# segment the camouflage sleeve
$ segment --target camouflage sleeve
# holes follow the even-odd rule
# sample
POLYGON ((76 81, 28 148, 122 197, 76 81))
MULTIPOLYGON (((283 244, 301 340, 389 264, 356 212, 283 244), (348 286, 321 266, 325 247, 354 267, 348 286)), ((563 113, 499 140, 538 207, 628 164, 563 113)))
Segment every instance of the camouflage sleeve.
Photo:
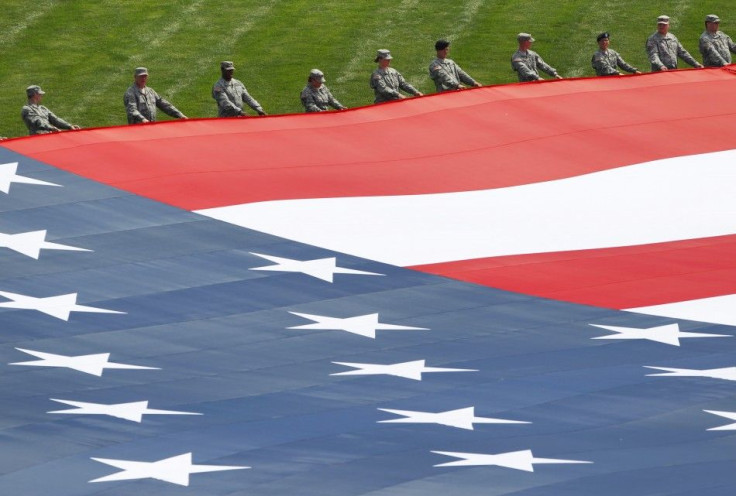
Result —
POLYGON ((625 61, 620 55, 621 54, 616 53, 617 65, 622 69, 630 73, 633 73, 638 71, 638 69, 632 66, 625 61))
POLYGON ((647 41, 645 46, 649 61, 652 66, 660 70, 665 67, 660 58, 659 53, 658 46, 655 40, 651 36, 647 41))
POLYGON ((419 94, 419 91, 415 88, 409 83, 408 83, 400 73, 398 73, 399 85, 400 89, 410 94, 415 96, 419 94))
POLYGON ((328 97, 328 104, 334 108, 340 110, 347 108, 341 104, 332 94, 330 90, 325 87, 326 92, 328 97))
POLYGON ((373 88, 375 92, 381 95, 386 99, 393 99, 398 97, 399 93, 398 91, 391 88, 387 85, 383 76, 377 72, 373 72, 370 83, 371 88, 373 88))
POLYGON ((458 66, 456 65, 460 81, 464 84, 468 85, 469 86, 475 86, 476 82, 473 78, 464 71, 458 66))
POLYGON ((168 115, 175 118, 183 118, 185 115, 181 112, 172 104, 158 95, 155 91, 152 90, 155 96, 156 106, 162 111, 168 115))
POLYGON ((731 38, 731 37, 723 35, 726 37, 726 41, 730 51, 734 53, 736 53, 736 44, 731 38))
POLYGON ((256 112, 261 113, 263 112, 263 109, 259 103, 248 93, 247 89, 243 85, 242 90, 242 96, 244 103, 245 103, 256 112))
POLYGON ((212 96, 216 101, 221 115, 230 116, 236 116, 242 114, 242 109, 236 106, 229 98, 227 94, 221 86, 214 84, 212 92, 212 96))
POLYGON ((72 125, 64 120, 55 115, 53 112, 49 111, 48 118, 50 123, 57 128, 61 129, 65 129, 67 130, 72 129, 72 125))
POLYGON ((429 69, 430 78, 435 81, 435 83, 442 91, 458 89, 459 85, 458 82, 449 74, 444 69, 440 64, 433 63, 429 69))
POLYGON ((306 88, 300 93, 300 98, 304 107, 306 112, 321 112, 322 110, 317 103, 312 93, 306 88))
POLYGON ((128 121, 134 123, 138 123, 142 122, 145 118, 139 111, 137 107, 137 102, 132 88, 129 88, 124 95, 124 105, 126 109, 126 113, 128 117, 128 121))
POLYGON ((677 45, 677 55, 690 65, 694 67, 700 66, 700 63, 696 61, 688 51, 684 47, 678 40, 677 45))
POLYGON ((526 64, 525 59, 521 58, 516 58, 512 57, 512 69, 517 72, 518 72, 520 80, 537 80, 541 78, 526 64))
POLYGON ((548 74, 551 76, 557 76, 558 74, 556 69, 550 66, 546 63, 544 61, 539 55, 536 55, 537 59, 537 65, 539 69, 548 74))

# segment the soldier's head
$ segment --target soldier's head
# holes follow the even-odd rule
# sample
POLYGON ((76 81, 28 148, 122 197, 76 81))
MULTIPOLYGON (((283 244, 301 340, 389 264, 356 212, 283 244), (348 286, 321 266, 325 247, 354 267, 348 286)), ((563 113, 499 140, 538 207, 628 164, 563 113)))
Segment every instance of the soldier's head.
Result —
POLYGON ((31 85, 26 88, 27 99, 33 103, 38 103, 41 101, 42 97, 45 93, 40 86, 36 85, 31 85))
POLYGON ((318 69, 312 69, 309 74, 308 78, 308 82, 312 87, 316 88, 320 88, 325 81, 324 75, 322 71, 318 69))
POLYGON ((148 70, 144 67, 137 67, 134 71, 134 80, 137 87, 142 88, 146 86, 148 75, 148 70))
POLYGON ((610 36, 608 32, 603 32, 598 35, 596 39, 601 50, 607 50, 608 46, 609 46, 610 40, 609 38, 610 36))
POLYGON ((714 33, 718 31, 719 27, 720 20, 719 16, 714 14, 706 15, 705 21, 705 25, 707 32, 714 33))
POLYGON ((519 49, 524 50, 528 50, 531 46, 534 41, 535 41, 531 34, 527 33, 519 33, 517 36, 517 41, 519 45, 519 49))
POLYGON ((235 69, 232 61, 222 61, 221 64, 221 74, 224 79, 229 81, 232 77, 235 69))
POLYGON ((446 58, 449 52, 450 42, 444 39, 439 39, 435 44, 435 49, 437 53, 437 57, 442 59, 446 58))
POLYGON ((669 16, 665 15, 660 15, 657 19, 657 31, 661 34, 667 34, 669 29, 670 20, 669 16))
POLYGON ((392 59, 391 52, 387 49, 378 49, 376 57, 374 61, 378 63, 380 67, 384 68, 389 66, 392 59))

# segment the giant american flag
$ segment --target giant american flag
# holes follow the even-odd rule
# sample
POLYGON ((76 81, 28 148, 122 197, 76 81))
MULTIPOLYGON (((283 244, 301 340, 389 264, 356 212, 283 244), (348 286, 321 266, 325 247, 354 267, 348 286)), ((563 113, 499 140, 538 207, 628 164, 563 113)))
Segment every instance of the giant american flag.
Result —
POLYGON ((0 153, 0 494, 18 496, 127 495, 576 495, 733 495, 736 488, 736 338, 736 189, 735 76, 728 68, 622 77, 494 86, 326 114, 240 119, 203 119, 64 133, 7 141, 0 153))

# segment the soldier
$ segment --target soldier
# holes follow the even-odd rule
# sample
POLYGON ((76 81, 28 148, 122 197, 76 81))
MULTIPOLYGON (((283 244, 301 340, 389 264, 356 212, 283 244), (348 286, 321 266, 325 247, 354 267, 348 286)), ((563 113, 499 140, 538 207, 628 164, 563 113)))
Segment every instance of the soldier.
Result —
POLYGON ((719 67, 730 64, 732 61, 731 52, 736 53, 736 45, 730 37, 717 29, 719 28, 720 18, 716 15, 711 14, 706 16, 705 21, 706 30, 701 35, 699 41, 699 50, 703 57, 703 64, 707 67, 719 67))
POLYGON ((169 102, 161 97, 151 88, 146 86, 149 73, 145 67, 139 67, 134 70, 134 82, 126 91, 124 95, 124 103, 127 116, 128 124, 156 122, 157 107, 171 117, 187 119, 187 117, 169 102))
POLYGON ((402 90, 414 96, 422 96, 422 94, 406 81, 398 71, 390 67, 389 68, 392 58, 390 51, 386 49, 379 49, 374 62, 378 62, 379 66, 373 73, 370 82, 370 87, 374 90, 375 96, 374 103, 378 103, 405 98, 398 90, 402 90))
POLYGON ((476 81, 459 67, 453 60, 446 58, 449 52, 450 42, 441 38, 435 44, 435 48, 437 56, 429 65, 429 72, 430 78, 434 81, 437 92, 461 89, 469 86, 478 87, 483 86, 476 81))
POLYGON ((250 95, 242 82, 232 77, 235 69, 232 61, 223 61, 221 64, 221 73, 222 77, 214 84, 212 91, 212 96, 216 100, 218 107, 218 117, 230 117, 243 116, 247 115, 244 110, 243 105, 245 103, 261 116, 267 115, 260 104, 250 95))
POLYGON ((512 69, 517 72, 519 81, 524 82, 529 81, 542 80, 538 71, 540 70, 558 79, 562 79, 556 69, 546 64, 538 54, 530 49, 532 44, 536 40, 528 33, 518 33, 517 38, 519 46, 518 50, 514 53, 511 59, 512 69))
POLYGON ((340 103, 331 93, 328 88, 324 85, 325 80, 323 72, 318 69, 312 69, 309 74, 307 84, 300 94, 301 100, 306 112, 318 112, 327 111, 329 106, 339 110, 343 110, 347 108, 340 103))
POLYGON ((28 104, 22 107, 21 115, 24 122, 28 128, 30 135, 53 133, 62 130, 80 129, 78 125, 71 124, 58 117, 45 106, 40 105, 42 98, 45 93, 37 84, 27 87, 26 92, 28 99, 28 104))
POLYGON ((618 68, 631 73, 642 74, 638 69, 625 62, 617 52, 609 48, 610 40, 610 36, 608 32, 600 33, 596 38, 599 46, 599 50, 595 52, 592 58, 591 63, 598 76, 622 75, 618 68))
POLYGON ((698 68, 704 67, 695 60, 672 33, 669 33, 669 26, 670 18, 665 15, 660 15, 657 20, 657 31, 650 36, 646 43, 646 49, 653 72, 671 70, 677 68, 677 58, 679 57, 692 66, 698 68))

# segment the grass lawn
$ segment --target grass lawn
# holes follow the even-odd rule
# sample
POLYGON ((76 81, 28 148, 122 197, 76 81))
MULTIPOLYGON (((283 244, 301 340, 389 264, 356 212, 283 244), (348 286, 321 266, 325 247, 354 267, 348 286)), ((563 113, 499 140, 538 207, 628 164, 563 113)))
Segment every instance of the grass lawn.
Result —
MULTIPOLYGON (((177 1, 129 0, 3 0, 3 15, 0 19, 0 136, 22 136, 28 133, 19 116, 28 84, 39 84, 47 92, 43 103, 62 118, 85 127, 124 125, 126 121, 122 98, 136 66, 146 66, 150 71, 149 85, 190 117, 216 117, 216 107, 210 91, 219 74, 219 61, 234 60, 238 77, 269 114, 302 112, 299 95, 311 67, 324 70, 329 88, 342 103, 350 107, 369 105, 374 99, 368 84, 376 49, 389 48, 395 57, 392 65, 425 94, 434 90, 426 70, 434 54, 434 40, 443 37, 453 41, 450 56, 482 84, 503 84, 517 81, 508 61, 516 48, 516 32, 531 32, 537 40, 533 48, 565 77, 593 76, 590 59, 596 49, 595 34, 605 30, 611 32, 611 47, 639 69, 649 71, 643 43, 655 29, 658 14, 671 15, 671 30, 699 61, 697 43, 706 13, 717 13, 723 18, 721 29, 736 38, 736 15, 733 11, 733 0, 681 0, 645 2, 641 0, 531 0, 526 3, 508 0, 456 0, 452 2, 432 0, 311 1, 299 0, 181 0, 177 1)), ((159 112, 160 120, 169 119, 159 112)))

